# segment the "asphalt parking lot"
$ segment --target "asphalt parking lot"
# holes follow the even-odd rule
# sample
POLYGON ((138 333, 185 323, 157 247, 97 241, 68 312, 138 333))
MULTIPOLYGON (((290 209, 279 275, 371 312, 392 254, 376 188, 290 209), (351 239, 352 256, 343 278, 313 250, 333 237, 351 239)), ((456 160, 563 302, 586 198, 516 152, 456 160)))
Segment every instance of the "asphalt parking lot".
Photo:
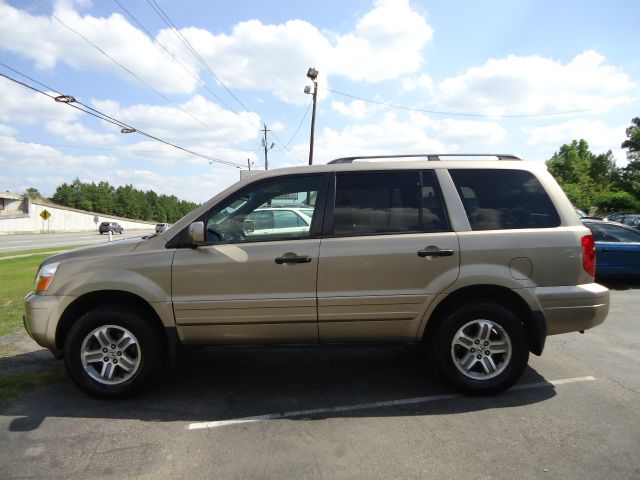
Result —
POLYGON ((640 285, 613 285, 611 314, 603 325, 582 335, 578 333, 549 337, 543 357, 532 357, 521 383, 504 394, 486 398, 463 397, 452 391, 425 363, 424 352, 414 346, 202 348, 187 351, 180 366, 134 399, 116 402, 97 401, 79 392, 69 383, 54 384, 0 408, 0 478, 85 478, 338 479, 346 478, 523 479, 640 479, 640 285))

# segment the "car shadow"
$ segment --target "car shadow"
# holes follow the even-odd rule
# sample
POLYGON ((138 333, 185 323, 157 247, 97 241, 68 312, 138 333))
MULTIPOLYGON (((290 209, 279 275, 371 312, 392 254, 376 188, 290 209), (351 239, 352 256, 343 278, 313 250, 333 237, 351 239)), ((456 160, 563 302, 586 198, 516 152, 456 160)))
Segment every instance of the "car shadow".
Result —
POLYGON ((541 384, 541 388, 528 388, 511 390, 499 395, 486 397, 470 397, 459 395, 441 380, 428 364, 424 350, 416 345, 382 346, 344 346, 331 345, 304 347, 295 346, 191 348, 184 351, 178 368, 166 372, 134 398, 114 401, 99 400, 82 393, 69 382, 57 384, 32 393, 0 409, 0 416, 13 417, 8 426, 11 432, 36 430, 47 417, 131 419, 153 422, 212 422, 288 412, 304 412, 318 408, 322 411, 287 418, 321 419, 343 417, 369 417, 437 415, 513 407, 537 403, 556 396, 554 387, 529 366, 518 385, 541 384), (420 397, 431 398, 413 403, 400 401, 420 397), (367 404, 367 406, 337 410, 330 408, 367 404), (383 406, 369 405, 385 401, 383 406))

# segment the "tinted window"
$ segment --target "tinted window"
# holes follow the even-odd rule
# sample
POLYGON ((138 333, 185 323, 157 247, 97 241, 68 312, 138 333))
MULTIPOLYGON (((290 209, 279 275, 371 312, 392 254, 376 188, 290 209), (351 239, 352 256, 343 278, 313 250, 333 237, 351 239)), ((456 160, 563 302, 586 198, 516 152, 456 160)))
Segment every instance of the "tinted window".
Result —
POLYGON ((274 214, 274 228, 286 228, 302 226, 307 225, 299 219, 301 218, 293 212, 289 210, 276 210, 272 213, 274 214))
POLYGON ((594 223, 587 224, 594 234, 596 241, 609 242, 635 242, 640 243, 640 232, 636 232, 626 228, 613 225, 594 223))
POLYGON ((278 210, 285 205, 296 208, 305 208, 313 213, 315 208, 315 203, 322 179, 320 175, 283 178, 277 178, 252 185, 229 198, 210 211, 205 222, 205 233, 207 243, 213 244, 255 241, 280 240, 299 238, 309 238, 311 226, 302 221, 298 223, 297 216, 293 211, 278 210), (282 218, 283 213, 287 218, 282 218))
POLYGON ((627 215, 615 221, 631 226, 638 226, 640 223, 640 216, 638 215, 627 215))
POLYGON ((418 172, 385 172, 377 173, 338 174, 336 181, 336 194, 334 218, 334 234, 341 235, 352 235, 420 231, 420 200, 421 196, 418 172))
POLYGON ((554 206, 539 182, 530 172, 518 170, 486 169, 453 169, 449 171, 460 195, 473 230, 544 228, 560 226, 560 219, 554 206))
POLYGON ((245 220, 250 220, 254 222, 254 229, 268 229, 273 228, 272 212, 268 210, 259 210, 253 212, 246 216, 245 220))

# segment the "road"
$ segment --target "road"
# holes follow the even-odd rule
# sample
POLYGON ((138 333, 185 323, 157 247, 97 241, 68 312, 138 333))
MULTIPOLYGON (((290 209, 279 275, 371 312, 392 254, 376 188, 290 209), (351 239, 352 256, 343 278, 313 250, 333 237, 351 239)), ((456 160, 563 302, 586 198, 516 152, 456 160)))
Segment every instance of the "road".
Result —
MULTIPOLYGON (((60 233, 52 234, 1 235, 0 236, 0 253, 43 248, 52 248, 73 245, 77 245, 99 243, 108 241, 108 234, 101 235, 97 232, 60 233)), ((121 235, 118 234, 114 235, 114 239, 127 238, 146 235, 155 231, 153 227, 147 230, 130 230, 126 231, 121 235)))
POLYGON ((611 313, 605 323, 581 335, 577 333, 549 337, 543 357, 531 357, 529 367, 516 388, 495 397, 465 397, 452 392, 425 363, 424 352, 413 346, 200 348, 187 351, 180 366, 133 399, 122 401, 99 401, 82 394, 68 382, 53 385, 0 408, 0 478, 30 478, 323 479, 599 479, 640 479, 640 321, 640 289, 614 284, 611 313))

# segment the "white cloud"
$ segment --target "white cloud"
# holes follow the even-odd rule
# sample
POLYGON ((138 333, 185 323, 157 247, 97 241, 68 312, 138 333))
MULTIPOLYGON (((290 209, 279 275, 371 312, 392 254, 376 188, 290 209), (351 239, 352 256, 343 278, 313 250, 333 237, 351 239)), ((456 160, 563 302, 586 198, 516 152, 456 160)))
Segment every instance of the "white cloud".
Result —
POLYGON ((354 32, 339 36, 332 57, 335 72, 355 81, 375 82, 397 78, 402 74, 416 72, 422 63, 422 49, 432 37, 433 31, 424 17, 410 7, 409 0, 377 0, 374 9, 363 16, 358 22, 354 32))
POLYGON ((361 120, 370 116, 374 113, 375 109, 369 106, 363 100, 354 100, 348 104, 338 101, 332 101, 331 108, 335 111, 347 117, 357 120, 361 120))
POLYGON ((15 123, 20 123, 31 124, 43 121, 62 121, 67 122, 77 118, 80 114, 78 110, 75 110, 64 104, 56 102, 52 99, 41 94, 30 90, 0 76, 0 89, 3 93, 0 96, 0 121, 15 123))
POLYGON ((616 67, 606 64, 606 58, 591 50, 578 55, 567 64, 537 55, 524 57, 512 55, 502 59, 491 59, 482 66, 470 68, 461 74, 444 80, 437 85, 434 99, 439 108, 460 112, 475 112, 493 115, 524 114, 537 114, 584 109, 606 111, 616 104, 628 101, 638 93, 638 85, 616 67))
MULTIPOLYGON (((404 154, 446 151, 444 143, 426 132, 422 126, 406 122, 399 121, 394 113, 387 113, 379 122, 368 124, 352 125, 340 131, 325 127, 316 138, 314 148, 314 163, 324 163, 335 158, 357 155, 404 154)), ((308 145, 298 145, 292 149, 293 153, 302 158, 308 154, 308 145)))
POLYGON ((199 141, 210 141, 215 142, 219 145, 240 142, 257 138, 262 124, 257 114, 242 112, 238 114, 223 109, 215 103, 209 101, 200 95, 196 95, 178 106, 182 108, 170 106, 146 105, 140 104, 124 107, 111 100, 96 100, 92 102, 95 108, 134 127, 163 139, 180 143, 199 141), (186 109, 191 115, 186 114, 186 109))
POLYGON ((20 142, 13 138, 5 136, 0 138, 0 166, 3 170, 18 172, 22 174, 37 173, 43 177, 51 173, 59 174, 66 173, 71 177, 81 174, 87 174, 95 169, 107 169, 112 167, 118 162, 113 156, 98 155, 76 156, 64 154, 52 147, 34 143, 20 142))
POLYGON ((274 121, 276 122, 271 123, 268 127, 271 131, 278 132, 282 131, 284 129, 284 125, 283 123, 279 121, 274 121))
POLYGON ((460 120, 448 118, 435 120, 421 113, 410 113, 410 119, 411 123, 432 129, 435 133, 438 139, 449 144, 455 149, 462 145, 473 150, 483 150, 485 146, 490 146, 498 144, 506 138, 506 130, 496 122, 468 120, 460 120))
MULTIPOLYGON (((212 161, 207 158, 196 156, 159 142, 151 140, 144 140, 117 148, 117 156, 126 160, 134 160, 155 167, 169 167, 194 165, 206 170, 213 169, 217 171, 226 170, 234 171, 234 167, 223 163, 212 161)), ((247 159, 255 163, 258 158, 255 151, 246 151, 223 147, 211 143, 203 142, 195 144, 183 145, 183 147, 195 152, 226 162, 231 162, 243 168, 247 167, 247 159)))
MULTIPOLYGON (((135 28, 120 15, 115 13, 106 18, 99 18, 88 15, 80 15, 74 10, 72 5, 62 2, 55 5, 53 14, 70 27, 78 32, 137 75, 144 81, 160 91, 174 93, 190 93, 194 91, 198 82, 180 67, 174 64, 172 59, 149 39, 143 32, 135 28)), ((131 75, 118 66, 79 36, 63 26, 54 17, 33 15, 0 1, 0 47, 21 55, 35 62, 39 69, 52 69, 59 61, 78 69, 90 69, 114 74, 128 81, 137 82, 131 75)))
MULTIPOLYGON (((115 186, 130 184, 139 189, 150 190, 197 202, 203 202, 239 179, 239 170, 231 167, 215 164, 209 165, 205 159, 198 159, 203 165, 202 173, 192 173, 193 169, 184 168, 184 172, 167 174, 166 171, 154 171, 143 168, 127 168, 112 155, 87 155, 77 156, 65 154, 50 146, 18 141, 8 136, 0 136, 0 171, 8 175, 1 177, 3 189, 22 191, 29 186, 36 186, 45 195, 51 195, 57 186, 77 178, 85 182, 93 182, 106 181, 115 186)), ((182 155, 182 164, 191 164, 193 157, 185 158, 186 154, 174 151, 163 152, 168 157, 182 155)), ((155 156, 163 148, 157 144, 146 143, 139 148, 152 148, 155 156)), ((140 149, 140 157, 150 160, 150 151, 143 155, 140 149)), ((113 155, 121 156, 129 154, 119 151, 113 155)), ((256 160, 255 154, 252 159, 256 160)))
POLYGON ((16 135, 17 131, 13 128, 3 124, 0 124, 0 136, 12 136, 16 135))
POLYGON ((625 130, 628 125, 621 125, 609 127, 602 121, 595 121, 583 119, 578 119, 542 127, 526 128, 521 129, 527 137, 527 146, 549 151, 548 157, 562 145, 570 143, 574 140, 584 139, 588 142, 591 151, 595 153, 603 153, 611 149, 618 161, 623 161, 625 158, 624 151, 619 147, 625 138, 625 130))
POLYGON ((50 121, 45 126, 46 130, 59 136, 71 142, 80 144, 101 145, 118 142, 118 136, 112 134, 100 134, 88 128, 80 123, 67 123, 59 121, 50 121))
MULTIPOLYGON (((372 9, 357 20, 353 31, 343 34, 322 31, 304 20, 292 20, 276 25, 265 24, 258 20, 240 22, 228 33, 215 33, 196 27, 181 28, 180 32, 212 67, 218 77, 230 88, 253 89, 271 92, 279 99, 302 105, 308 101, 303 92, 304 74, 311 65, 318 68, 323 85, 327 86, 330 76, 341 76, 355 81, 376 82, 392 79, 418 70, 423 63, 422 50, 434 33, 423 16, 411 8, 408 0, 377 0, 372 9)), ((194 93, 199 81, 189 75, 143 33, 118 14, 103 18, 80 14, 73 9, 73 2, 64 1, 55 6, 54 15, 84 36, 156 89, 168 93, 194 93)), ((137 83, 134 78, 77 35, 61 25, 53 17, 33 15, 0 1, 0 47, 21 55, 35 62, 38 68, 51 69, 61 62, 78 69, 90 69, 114 74, 130 82, 137 83)), ((200 74, 211 80, 173 31, 165 29, 159 31, 156 39, 176 56, 196 76, 200 74)), ((318 95, 323 99, 327 94, 322 88, 318 95)))
MULTIPOLYGON (((400 120, 394 112, 388 112, 378 121, 366 124, 351 125, 341 130, 326 128, 317 134, 314 149, 314 163, 324 163, 335 158, 359 155, 379 155, 470 152, 487 152, 487 146, 498 145, 506 139, 507 131, 496 122, 448 119, 435 119, 420 113, 411 113, 406 120, 400 120)), ((300 144, 292 149, 293 153, 302 158, 308 154, 308 145, 300 144)))
POLYGON ((433 80, 428 74, 422 74, 417 77, 412 77, 405 79, 402 83, 402 90, 406 92, 412 92, 419 89, 424 91, 430 96, 434 94, 435 86, 433 80))

